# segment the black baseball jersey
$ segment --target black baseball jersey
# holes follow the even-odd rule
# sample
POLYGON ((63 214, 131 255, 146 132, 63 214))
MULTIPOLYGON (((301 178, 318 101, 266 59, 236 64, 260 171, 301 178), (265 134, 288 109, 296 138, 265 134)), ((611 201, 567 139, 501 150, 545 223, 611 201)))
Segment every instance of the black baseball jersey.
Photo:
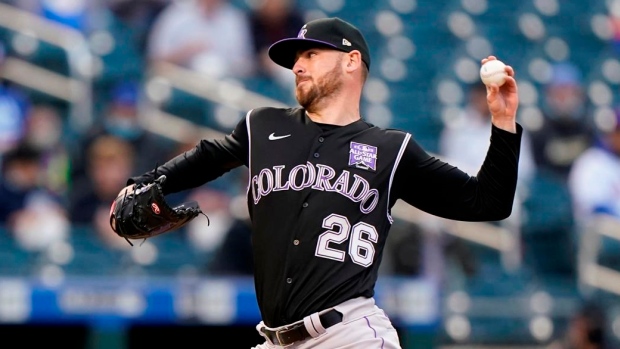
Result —
MULTIPOLYGON (((250 111, 231 134, 220 140, 203 140, 192 150, 178 156, 157 169, 157 173, 167 175, 164 192, 172 193, 198 186, 215 179, 242 164, 249 168, 248 205, 253 227, 252 238, 257 299, 263 320, 267 326, 276 327, 295 322, 310 314, 359 296, 372 297, 384 247, 392 221, 390 208, 400 199, 428 213, 450 219, 470 221, 495 221, 509 217, 512 208, 516 185, 521 129, 515 134, 492 127, 491 144, 485 162, 476 176, 472 176, 426 153, 407 132, 380 128, 360 120, 345 126, 322 125, 311 121, 302 108, 262 108, 250 111)), ((153 172, 130 179, 130 183, 152 180, 153 172)))

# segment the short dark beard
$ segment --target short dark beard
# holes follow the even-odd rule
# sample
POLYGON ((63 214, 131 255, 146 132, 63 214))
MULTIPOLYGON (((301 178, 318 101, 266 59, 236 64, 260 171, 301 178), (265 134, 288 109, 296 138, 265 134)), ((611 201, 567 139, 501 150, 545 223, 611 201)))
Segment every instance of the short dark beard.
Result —
POLYGON ((303 94, 299 89, 296 89, 296 99, 301 106, 309 112, 314 112, 318 111, 320 104, 324 103, 334 94, 342 88, 342 82, 341 78, 342 74, 340 70, 340 62, 338 59, 335 65, 324 77, 317 80, 316 84, 312 85, 309 91, 303 94))

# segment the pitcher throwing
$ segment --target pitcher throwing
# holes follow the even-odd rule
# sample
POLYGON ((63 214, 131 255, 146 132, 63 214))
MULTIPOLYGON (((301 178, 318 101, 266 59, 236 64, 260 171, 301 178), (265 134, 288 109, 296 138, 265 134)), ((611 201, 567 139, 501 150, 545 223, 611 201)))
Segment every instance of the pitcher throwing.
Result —
MULTIPOLYGON (((507 65, 505 84, 488 84, 488 105, 493 118, 489 133, 491 141, 484 163, 477 174, 468 174, 451 165, 431 156, 421 148, 410 133, 377 127, 364 120, 360 110, 360 97, 371 63, 369 49, 361 32, 354 26, 338 18, 324 18, 309 22, 301 28, 297 37, 278 41, 270 47, 269 54, 274 62, 291 70, 296 79, 295 95, 300 107, 284 108, 263 107, 251 110, 230 134, 220 139, 201 140, 194 149, 178 155, 153 171, 129 179, 127 190, 133 185, 154 181, 154 172, 167 177, 162 186, 165 194, 193 188, 213 180, 240 166, 247 166, 249 173, 247 203, 252 221, 256 295, 262 318, 256 329, 265 339, 254 348, 385 349, 401 348, 398 335, 390 320, 374 301, 374 289, 385 244, 392 223, 391 208, 399 199, 427 213, 449 219, 467 221, 497 221, 510 217, 515 192, 522 127, 516 123, 518 95, 513 69, 507 65)), ((496 59, 491 55, 480 63, 496 59)))

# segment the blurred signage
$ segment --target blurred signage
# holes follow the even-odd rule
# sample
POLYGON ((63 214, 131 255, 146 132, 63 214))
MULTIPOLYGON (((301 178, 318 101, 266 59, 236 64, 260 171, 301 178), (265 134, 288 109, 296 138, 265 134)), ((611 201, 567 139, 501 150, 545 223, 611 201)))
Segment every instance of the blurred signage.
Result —
MULTIPOLYGON (((260 321, 260 314, 254 292, 254 284, 252 278, 217 278, 134 280, 97 278, 87 279, 68 279, 52 286, 34 281, 0 278, 0 323, 52 322, 56 323, 82 321, 96 324, 142 322, 166 324, 185 324, 194 323, 224 325, 254 325, 260 321)), ((412 327, 426 327, 436 325, 439 317, 439 307, 437 289, 433 284, 425 280, 411 279, 384 279, 378 281, 376 298, 377 302, 398 325, 412 327)))

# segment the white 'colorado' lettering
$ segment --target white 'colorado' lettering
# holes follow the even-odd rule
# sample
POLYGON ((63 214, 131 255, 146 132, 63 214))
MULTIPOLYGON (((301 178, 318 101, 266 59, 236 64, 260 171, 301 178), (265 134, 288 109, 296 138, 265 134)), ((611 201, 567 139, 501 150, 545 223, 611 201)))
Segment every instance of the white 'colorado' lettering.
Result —
POLYGON ((258 204, 262 197, 269 195, 273 191, 278 191, 291 190, 300 191, 306 188, 310 187, 315 190, 334 192, 338 193, 350 199, 351 201, 360 203, 360 211, 367 214, 373 211, 377 206, 379 199, 379 193, 377 189, 371 188, 367 180, 356 174, 353 175, 353 179, 351 185, 351 173, 345 169, 338 176, 334 169, 328 166, 320 164, 314 164, 307 162, 296 166, 291 169, 286 179, 283 176, 284 165, 275 166, 271 169, 266 168, 261 170, 258 175, 253 176, 250 183, 254 204, 258 204))

